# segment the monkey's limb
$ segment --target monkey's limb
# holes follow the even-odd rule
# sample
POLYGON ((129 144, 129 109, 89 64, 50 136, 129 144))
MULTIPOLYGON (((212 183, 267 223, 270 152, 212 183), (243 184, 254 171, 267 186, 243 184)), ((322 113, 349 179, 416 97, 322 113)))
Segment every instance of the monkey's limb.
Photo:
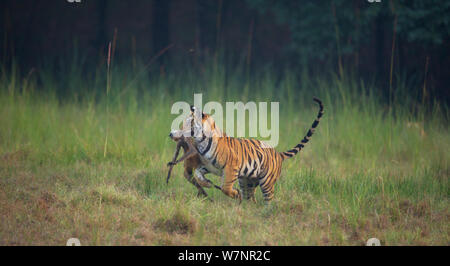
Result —
POLYGON ((178 160, 169 162, 167 165, 172 167, 180 162, 184 161, 185 159, 189 158, 197 153, 195 152, 197 151, 195 151, 191 149, 187 150, 187 153, 185 148, 185 152, 182 157, 178 160))
POLYGON ((183 136, 179 141, 178 139, 176 150, 173 158, 172 161, 167 164, 170 167, 166 181, 167 185, 168 184, 171 174, 173 167, 177 164, 197 154, 196 150, 192 145, 190 142, 186 141, 185 140, 183 136), (178 160, 176 160, 178 156, 181 147, 183 147, 184 151, 184 153, 182 157, 178 160))
POLYGON ((166 184, 168 184, 171 174, 174 165, 175 165, 174 163, 176 160, 179 154, 180 149, 182 146, 182 142, 181 140, 177 142, 176 150, 173 157, 172 161, 168 163, 168 166, 170 166, 168 173, 167 179, 166 180, 166 184))

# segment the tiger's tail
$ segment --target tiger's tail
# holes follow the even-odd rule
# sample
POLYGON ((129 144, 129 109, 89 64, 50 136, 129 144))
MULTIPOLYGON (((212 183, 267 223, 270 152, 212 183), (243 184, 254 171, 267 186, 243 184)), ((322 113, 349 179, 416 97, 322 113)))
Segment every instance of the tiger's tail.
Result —
POLYGON ((291 150, 285 152, 281 152, 280 155, 282 156, 283 160, 292 157, 298 153, 310 139, 315 130, 315 129, 319 123, 322 116, 324 112, 323 110, 323 106, 322 102, 318 99, 317 98, 313 98, 313 100, 319 104, 320 109, 316 118, 308 132, 301 142, 291 150))

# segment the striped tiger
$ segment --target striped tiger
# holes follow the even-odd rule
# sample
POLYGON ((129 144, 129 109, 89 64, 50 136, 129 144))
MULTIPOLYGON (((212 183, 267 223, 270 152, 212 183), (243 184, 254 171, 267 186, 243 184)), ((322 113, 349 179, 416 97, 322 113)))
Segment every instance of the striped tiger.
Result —
POLYGON ((310 139, 316 128, 324 112, 323 104, 318 98, 312 99, 318 104, 320 109, 316 118, 306 135, 297 146, 287 151, 279 152, 260 141, 255 139, 251 139, 227 137, 218 137, 213 135, 211 129, 212 128, 211 119, 204 119, 204 115, 196 108, 191 105, 191 115, 185 120, 185 124, 191 124, 190 133, 193 145, 197 151, 206 169, 211 172, 222 177, 222 185, 220 188, 225 195, 240 200, 255 200, 254 194, 257 186, 261 188, 265 202, 269 202, 273 199, 274 191, 274 184, 280 176, 282 164, 284 160, 292 157, 298 153, 310 139), (240 191, 233 188, 234 183, 238 180, 240 191))

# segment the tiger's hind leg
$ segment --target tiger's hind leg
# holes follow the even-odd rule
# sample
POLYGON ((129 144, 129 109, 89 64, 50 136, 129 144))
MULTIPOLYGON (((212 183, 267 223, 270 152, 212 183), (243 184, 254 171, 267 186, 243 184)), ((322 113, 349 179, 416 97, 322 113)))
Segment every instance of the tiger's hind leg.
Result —
POLYGON ((276 178, 274 175, 275 174, 269 174, 263 178, 260 178, 259 181, 259 185, 261 189, 264 199, 265 203, 267 204, 273 199, 274 193, 274 185, 276 178))
POLYGON ((240 189, 243 199, 247 200, 251 200, 254 202, 256 202, 255 194, 256 188, 259 184, 257 179, 253 178, 245 177, 239 177, 239 185, 240 189))

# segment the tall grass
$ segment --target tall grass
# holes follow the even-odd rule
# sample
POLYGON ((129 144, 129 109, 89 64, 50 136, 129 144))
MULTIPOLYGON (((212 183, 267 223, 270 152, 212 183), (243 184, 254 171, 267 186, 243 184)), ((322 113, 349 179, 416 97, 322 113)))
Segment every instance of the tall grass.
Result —
POLYGON ((170 113, 172 104, 178 101, 193 102, 193 93, 203 93, 203 103, 210 101, 226 102, 231 101, 280 101, 281 150, 289 148, 301 138, 314 118, 316 107, 311 100, 314 95, 324 100, 327 114, 314 140, 314 152, 324 157, 330 150, 340 156, 349 156, 352 166, 357 160, 364 167, 375 167, 378 161, 400 160, 417 166, 420 160, 443 165, 448 161, 448 155, 436 153, 448 147, 448 125, 448 108, 437 102, 433 103, 429 112, 410 91, 417 91, 421 89, 401 87, 403 83, 398 83, 396 102, 391 108, 373 86, 351 76, 345 80, 333 75, 313 79, 287 70, 281 77, 267 72, 260 73, 253 77, 251 91, 242 91, 246 83, 245 68, 227 69, 222 65, 217 74, 211 67, 202 75, 190 71, 169 73, 163 78, 146 73, 129 83, 134 73, 119 66, 111 69, 111 81, 102 82, 105 72, 99 71, 96 76, 86 79, 83 72, 72 69, 58 79, 43 69, 21 79, 15 66, 10 72, 3 69, 1 86, 2 138, 1 146, 4 152, 25 145, 37 146, 39 151, 53 153, 55 158, 66 158, 56 153, 55 148, 77 154, 81 152, 86 156, 98 159, 99 140, 105 137, 107 115, 105 105, 110 113, 111 148, 107 156, 118 158, 150 149, 155 153, 161 154, 174 144, 166 138, 172 120, 177 116, 170 113), (108 93, 103 89, 108 82, 108 93), (68 90, 68 96, 59 92, 68 90))
MULTIPOLYGON (((180 244, 361 244, 370 237, 378 237, 386 244, 448 244, 449 161, 450 139, 448 124, 449 109, 438 102, 425 106, 414 92, 422 90, 408 86, 398 78, 391 107, 373 84, 368 84, 349 73, 339 76, 332 73, 317 78, 288 69, 279 76, 269 69, 249 76, 245 64, 232 68, 220 63, 207 62, 201 71, 182 66, 170 69, 162 76, 151 67, 146 71, 136 71, 118 63, 111 67, 108 98, 105 93, 106 68, 99 66, 94 72, 86 73, 80 63, 75 63, 59 75, 54 74, 57 66, 37 69, 29 75, 20 75, 18 68, 2 69, 0 87, 0 167, 2 192, 9 197, 0 199, 8 206, 19 203, 14 211, 1 210, 9 223, 2 223, 0 236, 3 243, 54 243, 60 240, 46 232, 57 232, 62 238, 76 233, 89 244, 180 244), (262 208, 260 192, 257 197, 260 203, 237 205, 219 191, 208 191, 214 203, 205 202, 195 197, 195 188, 182 178, 182 167, 176 167, 169 187, 165 185, 166 164, 171 158, 176 145, 167 137, 172 121, 177 115, 170 114, 172 104, 178 101, 193 102, 193 93, 203 93, 203 102, 252 101, 280 101, 280 140, 277 150, 287 150, 300 141, 317 113, 312 96, 322 98, 326 114, 310 142, 297 158, 284 162, 282 178, 276 185, 274 208, 269 210, 262 208), (40 199, 49 192, 64 207, 55 207, 52 215, 58 218, 52 221, 32 213, 43 206, 30 203, 27 199, 40 199), (48 237, 41 241, 18 222, 28 223, 31 216, 47 225, 39 233, 48 237), (13 230, 24 238, 16 239, 6 230, 13 230), (422 232, 415 231, 414 226, 423 226, 422 232), (69 229, 74 220, 78 224, 75 229, 69 229), (123 221, 118 225, 113 223, 114 218, 123 221), (40 188, 35 193, 29 185, 40 188), (169 228, 181 224, 183 229, 169 228), (107 150, 105 146, 106 133, 108 139, 107 150), (17 229, 9 228, 16 223, 17 229)), ((211 176, 214 183, 220 184, 220 178, 211 176)))

